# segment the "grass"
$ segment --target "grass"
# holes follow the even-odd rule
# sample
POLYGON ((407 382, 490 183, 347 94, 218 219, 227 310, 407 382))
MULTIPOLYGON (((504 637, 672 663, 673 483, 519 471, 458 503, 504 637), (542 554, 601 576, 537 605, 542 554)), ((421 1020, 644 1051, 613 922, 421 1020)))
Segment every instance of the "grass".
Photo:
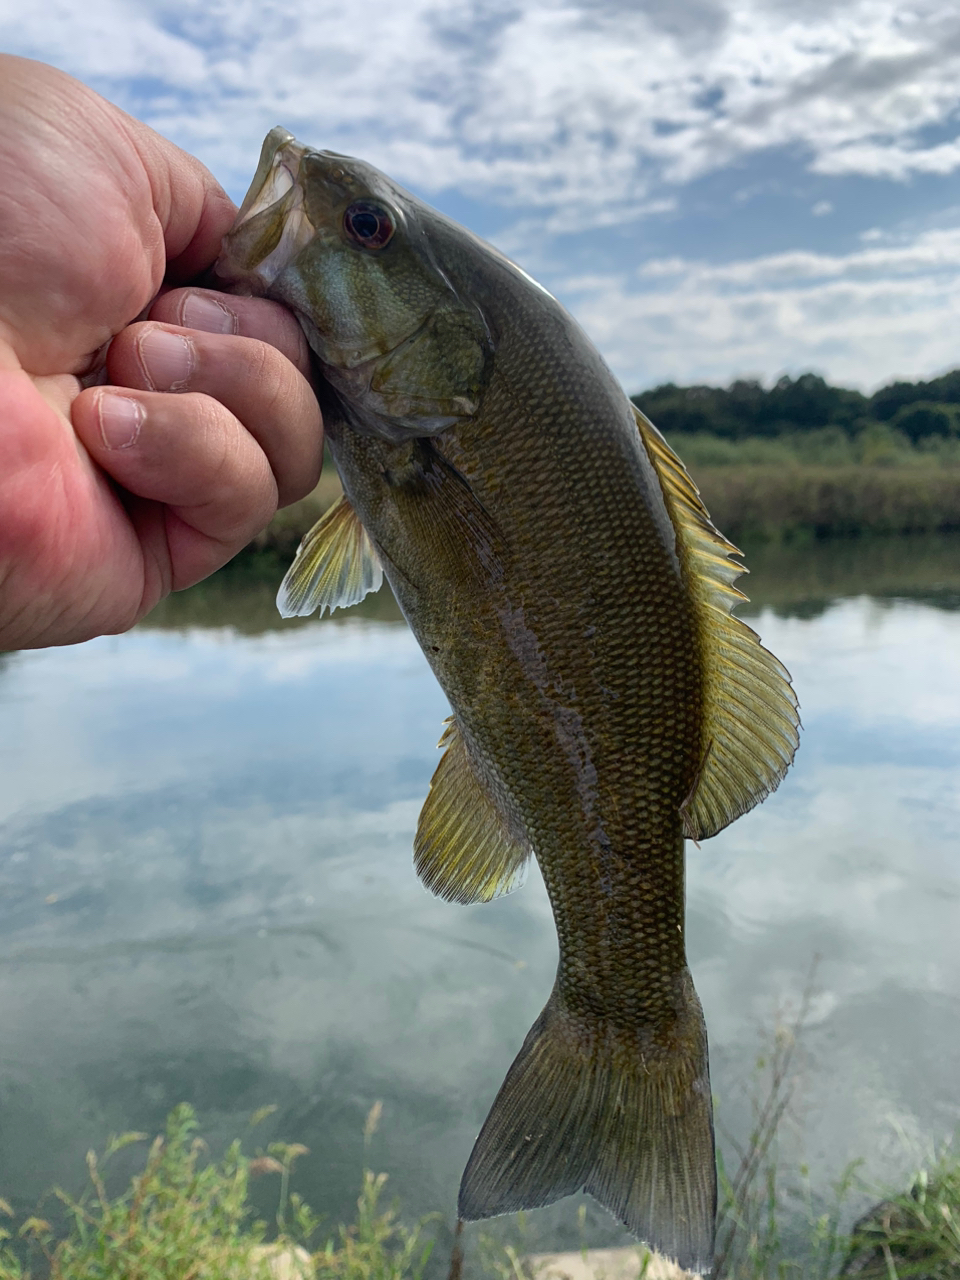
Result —
MULTIPOLYGON (((281 1274, 325 1280, 422 1280, 435 1242, 427 1221, 407 1228, 382 1201, 387 1176, 365 1170, 354 1223, 331 1230, 289 1186, 296 1161, 307 1149, 297 1144, 276 1143, 254 1156, 246 1156, 236 1140, 219 1160, 210 1159, 191 1108, 183 1103, 169 1115, 165 1131, 148 1148, 141 1171, 110 1193, 110 1164, 117 1153, 147 1139, 134 1132, 110 1140, 102 1156, 88 1153, 88 1190, 78 1198, 54 1190, 64 1221, 56 1232, 42 1209, 16 1226, 9 1206, 1 1199, 0 1280, 276 1280, 276 1250, 300 1251, 298 1268, 281 1274), (254 1177, 277 1178, 276 1212, 271 1223, 253 1217, 248 1197, 254 1177)), ((839 1226, 854 1189, 864 1193, 851 1164, 823 1203, 812 1194, 806 1169, 785 1170, 777 1146, 796 1082, 798 1039, 807 1010, 806 1000, 793 1023, 777 1029, 770 1051, 757 1062, 764 1084, 756 1099, 753 1129, 742 1147, 732 1142, 740 1163, 730 1172, 720 1163, 721 1203, 713 1280, 825 1280, 840 1273, 875 1280, 958 1280, 960 1276, 960 1156, 947 1147, 916 1175, 908 1191, 882 1199, 846 1233, 839 1226)), ((512 1242, 481 1228, 470 1239, 465 1263, 459 1246, 449 1275, 508 1280, 532 1280, 523 1247, 523 1215, 518 1215, 512 1242)), ((366 1147, 380 1119, 379 1103, 369 1115, 365 1132, 366 1147)))
POLYGON ((846 537, 863 535, 942 532, 960 527, 960 469, 936 468, 803 465, 748 465, 740 468, 688 466, 715 524, 728 536, 736 539, 790 540, 799 537, 846 537))
POLYGON ((891 1280, 923 1277, 927 1280, 956 1280, 960 1273, 960 1159, 951 1150, 943 1150, 931 1165, 918 1173, 909 1191, 882 1202, 856 1223, 851 1236, 846 1265, 848 1274, 858 1275, 864 1280, 891 1280))
POLYGON ((853 437, 836 427, 784 435, 773 439, 751 438, 733 441, 706 434, 675 435, 671 441, 696 481, 715 522, 728 536, 783 539, 805 534, 826 537, 941 531, 960 527, 960 438, 931 437, 916 443, 887 424, 877 422, 853 437))
MULTIPOLYGON (((274 1143, 255 1157, 244 1156, 238 1139, 219 1160, 208 1160, 205 1144, 196 1136, 197 1120, 190 1106, 182 1103, 169 1114, 165 1133, 152 1141, 141 1172, 113 1196, 108 1189, 108 1166, 119 1151, 146 1140, 146 1135, 132 1132, 110 1140, 102 1156, 87 1154, 89 1188, 77 1199, 58 1189, 52 1193, 66 1217, 59 1239, 42 1210, 14 1227, 0 1229, 0 1280, 31 1280, 44 1274, 52 1280, 272 1280, 271 1251, 262 1248, 269 1231, 277 1249, 303 1249, 309 1257, 309 1274, 321 1280, 421 1280, 432 1246, 420 1225, 410 1230, 398 1222, 394 1210, 380 1205, 387 1175, 364 1172, 356 1220, 351 1226, 324 1233, 321 1220, 289 1186, 295 1160, 307 1150, 299 1144, 274 1143), (259 1175, 278 1178, 277 1208, 273 1224, 253 1218, 248 1203, 250 1181, 259 1175)), ((376 1106, 367 1121, 368 1140, 380 1115, 376 1106)), ((0 1217, 13 1218, 8 1204, 0 1199, 0 1217)))
POLYGON ((946 466, 960 468, 960 437, 931 436, 916 442, 887 423, 877 422, 852 435, 836 427, 789 433, 774 437, 748 437, 732 440, 708 433, 674 433, 669 437, 672 446, 690 467, 777 466, 871 467, 922 470, 946 466))
MULTIPOLYGON (((707 433, 675 435, 670 439, 697 483, 716 525, 730 537, 785 540, 804 535, 827 537, 943 531, 960 527, 960 438, 933 436, 916 443, 887 423, 874 423, 853 437, 836 426, 766 438, 726 439, 707 433)), ((272 556, 285 568, 302 538, 342 490, 329 458, 320 484, 308 497, 282 510, 245 553, 245 558, 272 556)))
POLYGON ((714 1280, 782 1280, 789 1276, 804 1280, 825 1280, 835 1274, 849 1243, 840 1226, 844 1206, 854 1186, 857 1162, 850 1165, 832 1188, 828 1204, 816 1204, 805 1166, 786 1172, 778 1148, 798 1080, 797 1058, 800 1039, 813 995, 813 970, 792 1023, 778 1022, 769 1051, 757 1058, 757 1080, 753 1095, 753 1125, 744 1144, 728 1133, 723 1134, 739 1161, 731 1172, 718 1152, 719 1200, 714 1280))
POLYGON ((864 1184, 859 1175, 860 1160, 851 1161, 825 1195, 814 1193, 806 1166, 785 1164, 779 1147, 799 1076, 798 1051, 813 992, 815 963, 794 1020, 776 1026, 769 1051, 757 1061, 758 1085, 754 1091, 752 1128, 744 1144, 725 1134, 739 1161, 735 1170, 728 1173, 721 1156, 718 1160, 720 1199, 713 1280, 827 1280, 834 1276, 858 1276, 865 1280, 960 1280, 960 1154, 949 1145, 942 1147, 914 1177, 908 1191, 886 1195, 864 1184), (853 1197, 875 1199, 882 1197, 848 1229, 841 1228, 853 1197))

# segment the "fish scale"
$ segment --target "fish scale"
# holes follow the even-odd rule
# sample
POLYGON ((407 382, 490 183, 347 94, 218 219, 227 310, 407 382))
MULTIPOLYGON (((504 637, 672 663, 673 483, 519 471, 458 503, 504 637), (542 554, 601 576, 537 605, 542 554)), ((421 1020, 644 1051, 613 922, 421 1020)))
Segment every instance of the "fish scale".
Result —
POLYGON ((216 270, 228 287, 270 295, 295 310, 314 353, 329 443, 346 495, 306 538, 279 594, 282 612, 305 613, 353 604, 385 576, 453 708, 414 843, 415 867, 430 889, 455 902, 484 901, 518 886, 531 853, 540 864, 556 923, 560 951, 556 984, 501 1087, 469 1159, 460 1190, 459 1213, 468 1220, 543 1205, 585 1187, 642 1239, 694 1270, 710 1269, 717 1185, 706 1034, 684 947, 684 837, 709 837, 775 789, 794 754, 799 721, 787 673, 730 611, 738 598, 736 550, 714 529, 682 465, 650 423, 638 415, 588 339, 554 299, 502 255, 362 162, 313 149, 274 129, 216 270))

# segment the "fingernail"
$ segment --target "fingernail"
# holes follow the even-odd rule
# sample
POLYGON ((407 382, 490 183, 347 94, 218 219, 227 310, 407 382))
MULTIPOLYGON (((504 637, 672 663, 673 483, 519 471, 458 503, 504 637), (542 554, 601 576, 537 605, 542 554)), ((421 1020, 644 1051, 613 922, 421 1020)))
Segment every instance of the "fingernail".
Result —
POLYGON ((98 398, 98 413, 101 437, 106 448, 111 449, 120 449, 129 447, 137 441, 144 418, 143 405, 130 397, 103 391, 98 398))
POLYGON ((157 391, 179 391, 185 388, 195 368, 195 353, 193 345, 187 338, 160 328, 149 328, 139 337, 137 344, 140 361, 150 387, 157 391))
POLYGON ((185 327, 207 332, 232 334, 237 332, 237 317, 226 307, 209 295, 198 293, 189 293, 184 297, 180 308, 181 324, 185 327))

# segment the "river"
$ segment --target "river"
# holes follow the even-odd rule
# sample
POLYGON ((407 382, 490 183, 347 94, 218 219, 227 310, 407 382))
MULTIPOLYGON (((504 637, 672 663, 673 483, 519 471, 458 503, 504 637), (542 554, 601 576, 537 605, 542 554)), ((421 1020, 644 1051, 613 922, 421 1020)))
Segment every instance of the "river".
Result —
MULTIPOLYGON (((277 585, 238 570, 169 601, 129 635, 0 658, 0 1193, 26 1212, 52 1183, 80 1189, 85 1151, 122 1129, 157 1130, 174 1102, 193 1102, 213 1148, 244 1131, 252 1111, 277 1104, 250 1146, 280 1137, 307 1144, 297 1184, 331 1218, 351 1214, 364 1160, 385 1172, 409 1216, 436 1209, 451 1219, 460 1171, 503 1074, 551 988, 557 943, 537 872, 516 895, 470 909, 444 904, 424 892, 411 867, 411 840, 448 706, 387 594, 327 621, 281 623, 270 604, 277 585), (376 1099, 384 1102, 381 1127, 364 1153, 363 1119, 376 1099)), ((819 1188, 856 1156, 870 1179, 900 1179, 960 1120, 960 538, 947 536, 753 548, 745 616, 793 674, 805 723, 800 754, 782 788, 761 807, 688 855, 689 953, 709 1026, 721 1145, 744 1138, 760 1082, 756 1067, 777 1022, 794 1017, 806 985, 811 997, 786 1145, 819 1188)), ((532 1243, 545 1248, 577 1244, 576 1213, 564 1204, 531 1217, 532 1243)), ((611 1220, 591 1207, 585 1233, 594 1245, 621 1240, 611 1220)))

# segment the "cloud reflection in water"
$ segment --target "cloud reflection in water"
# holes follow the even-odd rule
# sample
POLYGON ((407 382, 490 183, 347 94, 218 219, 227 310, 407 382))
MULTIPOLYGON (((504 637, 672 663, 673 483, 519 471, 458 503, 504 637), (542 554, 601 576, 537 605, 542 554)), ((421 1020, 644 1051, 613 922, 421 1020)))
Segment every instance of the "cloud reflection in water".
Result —
MULTIPOLYGON (((408 632, 393 624, 357 618, 248 637, 226 628, 138 632, 69 649, 15 655, 0 672, 0 1026, 1 1169, 25 1206, 53 1181, 77 1183, 84 1150, 112 1129, 151 1128, 180 1097, 197 1101, 221 1137, 239 1130, 256 1106, 278 1101, 275 1132, 307 1141, 306 1189, 332 1213, 347 1213, 355 1194, 363 1112, 377 1096, 387 1103, 377 1157, 412 1211, 452 1207, 458 1172, 504 1070, 549 991, 557 948, 540 878, 515 896, 488 906, 460 909, 431 899, 413 875, 410 850, 417 813, 434 765, 445 702, 408 632)), ((960 614, 913 602, 842 599, 812 618, 762 613, 751 621, 795 675, 806 729, 796 766, 774 798, 689 857, 690 950, 711 1033, 720 1118, 735 1132, 748 1122, 745 1095, 761 1025, 798 995, 815 952, 822 956, 807 1047, 805 1153, 819 1177, 835 1172, 852 1154, 867 1154, 872 1172, 900 1170, 912 1162, 891 1122, 910 1135, 942 1137, 960 1116, 954 1066, 960 1055, 960 798, 960 614)), ((572 1215, 560 1209, 538 1218, 544 1241, 568 1242, 572 1215)), ((614 1240, 613 1224, 597 1216, 595 1238, 614 1240)))

